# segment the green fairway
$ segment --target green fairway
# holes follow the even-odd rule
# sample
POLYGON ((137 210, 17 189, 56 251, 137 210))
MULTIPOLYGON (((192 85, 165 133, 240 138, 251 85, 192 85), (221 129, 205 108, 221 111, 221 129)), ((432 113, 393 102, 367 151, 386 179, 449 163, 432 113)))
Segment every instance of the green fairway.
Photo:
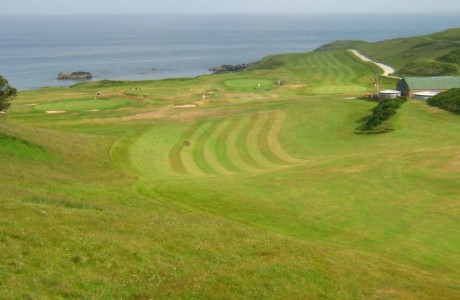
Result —
POLYGON ((177 126, 172 127, 171 125, 157 126, 147 130, 133 141, 129 150, 129 154, 137 172, 154 176, 177 175, 233 175, 280 168, 304 162, 287 154, 279 143, 278 138, 279 131, 283 124, 285 117, 282 112, 268 112, 266 113, 258 113, 242 117, 192 122, 189 126, 180 126, 182 130, 177 130, 177 126), (148 145, 164 145, 167 147, 152 147, 148 145))
POLYGON ((234 79, 225 81, 225 85, 239 91, 245 91, 253 89, 268 90, 271 86, 275 84, 276 81, 271 79, 263 79, 251 78, 249 79, 234 79))
MULTIPOLYGON (((0 115, 0 161, 3 184, 0 196, 0 298, 25 299, 69 298, 136 299, 455 299, 460 297, 460 227, 458 223, 460 191, 460 117, 427 105, 421 101, 408 101, 388 123, 395 131, 372 135, 355 134, 355 128, 377 103, 359 99, 363 94, 373 90, 373 81, 378 68, 357 59, 347 51, 335 51, 270 56, 245 72, 143 82, 89 82, 66 88, 21 91, 7 114, 0 115), (61 115, 45 114, 46 111, 66 111, 61 115)), ((395 80, 384 79, 381 86, 393 87, 395 80)))
POLYGON ((326 85, 317 87, 311 89, 311 92, 317 94, 336 94, 340 93, 357 94, 363 94, 369 90, 365 88, 367 87, 359 86, 353 86, 347 85, 343 86, 339 85, 326 85))
POLYGON ((114 109, 129 105, 131 102, 124 99, 114 99, 102 100, 93 99, 89 100, 73 100, 59 101, 41 104, 33 107, 36 109, 43 111, 63 110, 68 111, 73 111, 96 110, 101 110, 114 109))
POLYGON ((143 90, 128 90, 127 93, 135 95, 141 95, 145 96, 156 95, 173 95, 177 93, 173 90, 160 89, 145 89, 143 90))

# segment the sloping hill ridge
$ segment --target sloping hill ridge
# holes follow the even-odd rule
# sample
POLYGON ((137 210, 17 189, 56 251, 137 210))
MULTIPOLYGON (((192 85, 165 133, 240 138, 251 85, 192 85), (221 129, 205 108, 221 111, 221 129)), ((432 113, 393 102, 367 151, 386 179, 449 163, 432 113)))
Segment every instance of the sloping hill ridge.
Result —
POLYGON ((347 42, 343 41, 330 43, 320 47, 315 51, 325 51, 338 50, 337 47, 352 46, 373 59, 378 60, 393 66, 397 69, 396 74, 403 75, 431 76, 446 75, 460 75, 459 55, 460 51, 460 28, 452 28, 444 31, 422 36, 392 39, 373 43, 369 43, 352 41, 347 42))

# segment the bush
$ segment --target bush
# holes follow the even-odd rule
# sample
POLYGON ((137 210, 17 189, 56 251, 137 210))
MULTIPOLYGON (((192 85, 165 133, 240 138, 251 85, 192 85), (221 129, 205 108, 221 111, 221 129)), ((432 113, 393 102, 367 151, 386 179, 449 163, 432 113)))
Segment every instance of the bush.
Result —
POLYGON ((381 100, 376 107, 372 108, 372 113, 366 120, 364 124, 357 129, 365 132, 373 131, 374 130, 385 121, 395 114, 396 114, 397 110, 407 101, 403 98, 398 98, 394 99, 389 99, 381 100))
POLYGON ((438 107, 452 112, 458 114, 460 114, 460 88, 455 88, 444 92, 442 92, 431 98, 427 100, 427 103, 432 106, 438 107))

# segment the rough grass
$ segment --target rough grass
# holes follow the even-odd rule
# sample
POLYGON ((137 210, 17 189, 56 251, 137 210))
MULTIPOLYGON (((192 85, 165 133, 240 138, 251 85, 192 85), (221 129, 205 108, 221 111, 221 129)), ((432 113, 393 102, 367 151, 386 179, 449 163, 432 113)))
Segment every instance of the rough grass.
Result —
POLYGON ((376 67, 361 62, 346 52, 335 52, 273 56, 272 69, 254 69, 241 73, 147 82, 109 82, 87 83, 72 87, 21 92, 6 117, 0 116, 0 154, 2 189, 0 197, 0 287, 2 298, 112 298, 135 299, 163 298, 288 299, 382 299, 456 299, 460 296, 459 217, 460 148, 458 116, 427 106, 422 102, 407 102, 393 121, 394 131, 381 135, 369 136, 353 134, 357 123, 375 104, 365 101, 344 99, 371 88, 376 67), (89 99, 97 91, 118 96, 134 105, 108 109, 90 116, 77 109, 66 115, 46 115, 33 107, 89 99), (170 108, 170 104, 210 92, 211 101, 193 109, 170 108), (253 89, 258 82, 267 83, 266 90, 253 89), (282 80, 283 86, 273 86, 273 78, 282 80), (136 87, 136 96, 124 92, 136 87))
POLYGON ((454 75, 458 75, 458 68, 456 64, 438 62, 436 61, 420 61, 418 60, 405 65, 395 73, 399 75, 414 76, 425 76, 454 75))
POLYGON ((421 76, 444 75, 459 74, 458 64, 453 61, 451 56, 449 59, 449 54, 457 52, 460 48, 459 28, 456 28, 426 36, 401 38, 358 46, 359 49, 368 56, 386 63, 394 67, 398 70, 398 74, 416 74, 412 72, 418 72, 417 75, 421 76), (445 59, 441 59, 444 64, 435 61, 441 57, 445 59))

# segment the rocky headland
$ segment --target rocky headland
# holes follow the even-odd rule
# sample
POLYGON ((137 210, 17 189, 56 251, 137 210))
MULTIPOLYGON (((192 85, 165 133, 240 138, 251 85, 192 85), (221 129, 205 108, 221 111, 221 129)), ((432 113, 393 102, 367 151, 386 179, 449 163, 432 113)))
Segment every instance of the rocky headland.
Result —
POLYGON ((69 74, 69 73, 60 72, 57 77, 58 80, 91 80, 93 77, 91 73, 90 72, 86 72, 81 71, 77 72, 73 72, 69 74))
POLYGON ((253 64, 248 64, 242 63, 244 64, 230 65, 226 64, 218 67, 211 68, 208 70, 212 72, 215 74, 228 73, 233 72, 237 72, 246 70, 253 64))

